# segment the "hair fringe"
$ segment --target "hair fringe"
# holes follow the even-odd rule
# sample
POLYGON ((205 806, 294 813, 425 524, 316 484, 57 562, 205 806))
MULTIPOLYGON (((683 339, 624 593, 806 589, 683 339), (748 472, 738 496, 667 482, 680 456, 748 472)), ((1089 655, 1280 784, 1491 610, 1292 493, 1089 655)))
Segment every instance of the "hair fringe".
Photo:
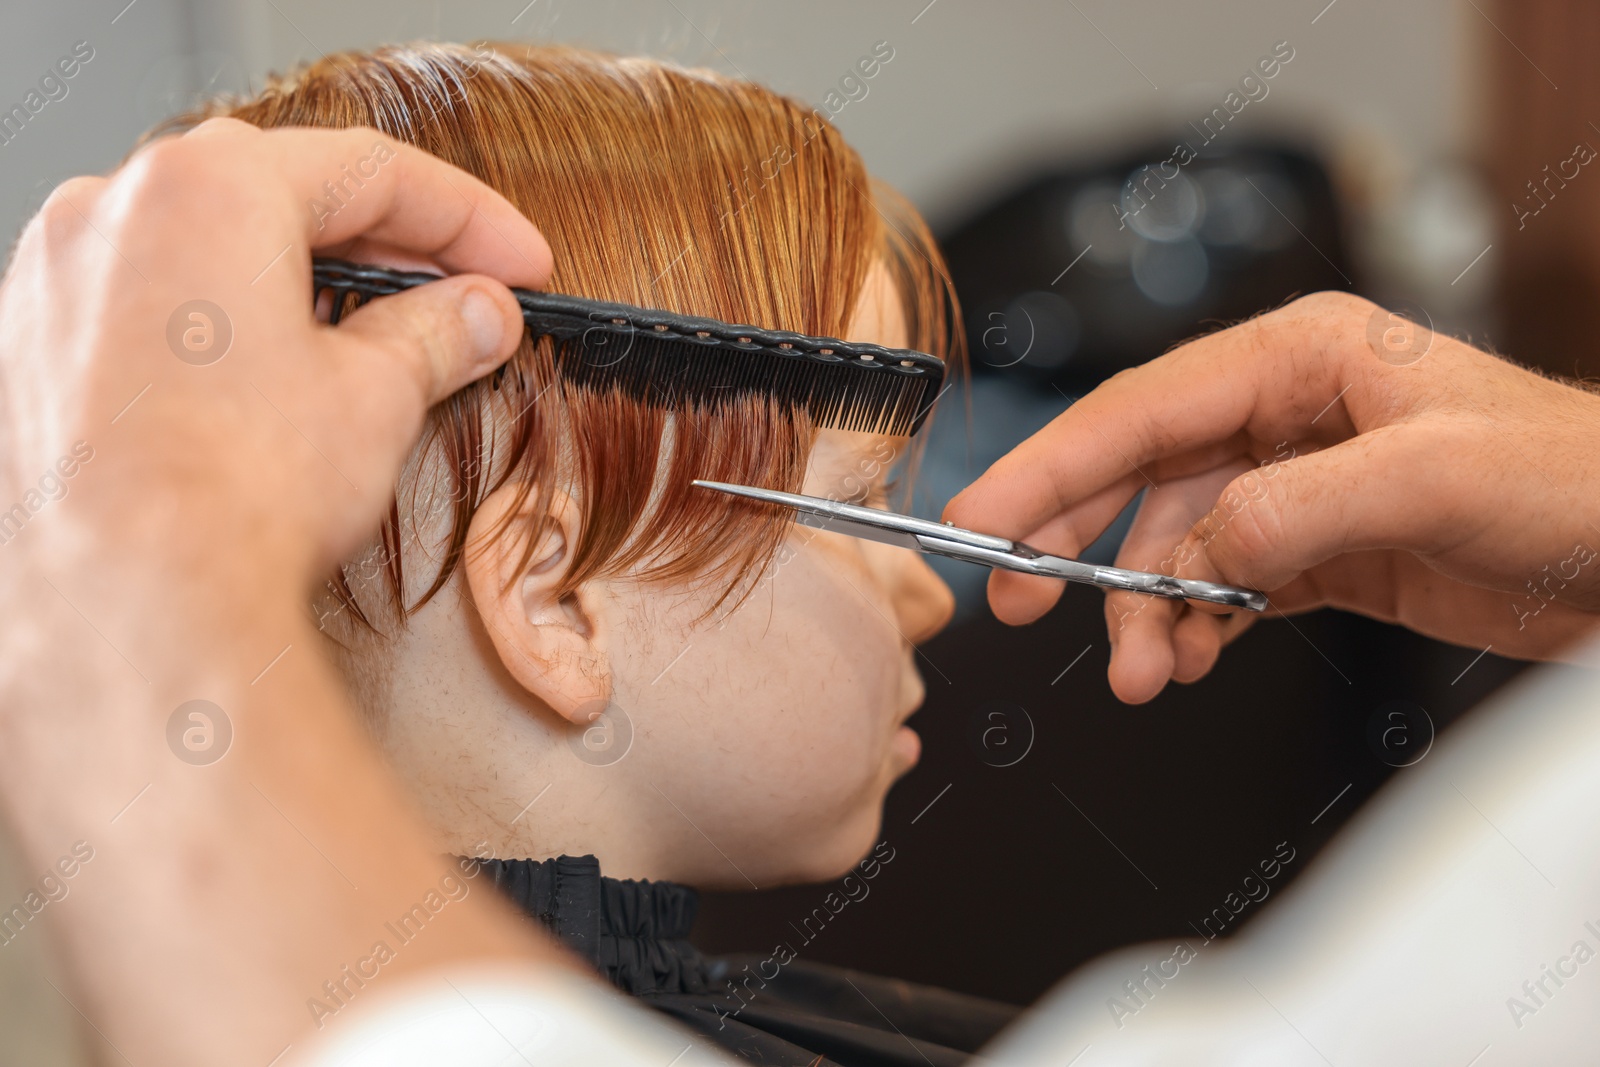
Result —
MULTIPOLYGON (((554 290, 813 334, 842 335, 874 261, 886 264, 906 310, 910 345, 946 359, 954 376, 965 360, 955 291, 927 225, 899 194, 869 179, 859 158, 821 113, 759 86, 669 64, 555 46, 418 44, 333 54, 278 77, 249 99, 217 99, 155 127, 143 140, 188 130, 208 118, 227 115, 259 126, 372 127, 460 166, 503 194, 542 229, 556 255, 554 290)), ((473 517, 487 496, 513 485, 513 506, 488 537, 523 536, 523 566, 531 563, 540 531, 515 527, 519 516, 547 514, 557 490, 574 492, 583 517, 557 596, 593 580, 627 574, 641 581, 727 583, 712 610, 747 592, 781 545, 789 520, 769 508, 692 488, 691 478, 710 478, 799 491, 816 431, 802 411, 758 397, 710 412, 681 402, 646 403, 560 379, 548 339, 525 340, 503 372, 463 388, 434 408, 378 538, 385 561, 385 611, 400 623, 446 588, 469 551, 473 517), (402 534, 425 496, 429 521, 440 484, 423 484, 431 476, 443 483, 448 510, 436 533, 443 546, 433 571, 413 574, 402 534)), ((342 567, 331 584, 356 621, 376 630, 373 621, 342 567)))

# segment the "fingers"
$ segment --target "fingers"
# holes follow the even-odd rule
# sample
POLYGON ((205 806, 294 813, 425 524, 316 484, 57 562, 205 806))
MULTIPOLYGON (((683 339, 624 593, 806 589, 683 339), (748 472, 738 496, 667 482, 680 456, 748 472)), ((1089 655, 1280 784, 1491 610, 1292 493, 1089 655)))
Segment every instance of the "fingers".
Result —
MULTIPOLYGON (((1434 432, 1416 442, 1403 426, 1380 429, 1321 451, 1237 473, 1240 463, 1168 483, 1149 493, 1116 561, 1121 566, 1274 591, 1284 589, 1278 609, 1327 602, 1329 591, 1301 576, 1314 569, 1328 581, 1351 569, 1327 562, 1377 563, 1371 550, 1388 548, 1429 553, 1462 536, 1470 517, 1460 514, 1459 502, 1472 497, 1454 484, 1462 475, 1427 461, 1428 455, 1448 448, 1448 438, 1434 432)), ((1194 681, 1212 669, 1221 647, 1251 623, 1249 616, 1205 605, 1163 601, 1121 592, 1107 596, 1106 617, 1113 650, 1108 676, 1117 697, 1134 704, 1154 698, 1169 680, 1194 681)), ((1393 599, 1394 584, 1381 576, 1366 584, 1366 612, 1376 614, 1371 598, 1393 599)))
POLYGON ((1329 448, 1240 476, 1228 485, 1212 510, 1189 534, 1179 552, 1182 577, 1199 577, 1271 592, 1318 564, 1343 554, 1374 549, 1402 549, 1429 555, 1463 539, 1484 517, 1472 506, 1478 497, 1462 480, 1474 478, 1472 464, 1439 463, 1438 456, 1453 454, 1451 435, 1436 426, 1415 435, 1403 425, 1375 430, 1329 448))
POLYGON ((1017 626, 1026 625, 1039 619, 1058 603, 1065 590, 1065 583, 1059 580, 996 569, 990 571, 987 587, 987 595, 996 618, 1008 625, 1017 626))
POLYGON ((985 520, 991 532, 1023 540, 1053 517, 1137 469, 1224 441, 1246 429, 1261 440, 1298 440, 1320 411, 1338 398, 1344 386, 1342 353, 1353 322, 1364 323, 1366 302, 1338 294, 1318 294, 1273 313, 1192 342, 1146 364, 1109 379, 996 464, 948 505, 944 518, 964 527, 985 520))
POLYGON ((55 187, 36 213, 28 220, 17 241, 5 269, 6 280, 12 279, 17 264, 28 260, 31 255, 42 253, 48 258, 58 254, 62 246, 87 228, 87 220, 108 181, 103 177, 79 176, 64 180, 55 187))
POLYGON ((1106 597, 1106 620, 1111 649, 1108 679, 1114 694, 1125 703, 1140 704, 1153 699, 1172 677, 1177 663, 1177 656, 1172 634, 1174 622, 1183 606, 1180 602, 1128 594, 1113 594, 1106 597))
MULTIPOLYGON (((1082 554, 1118 516, 1145 483, 1137 474, 1130 475, 1047 522, 1029 537, 1027 543, 1041 552, 1073 558, 1082 554)), ((1021 625, 1035 621, 1051 609, 1063 594, 1065 584, 1058 580, 996 569, 991 574, 988 587, 990 603, 997 618, 1010 625, 1021 625)), ((979 526, 980 532, 989 532, 985 527, 979 526)))
POLYGON ((1107 605, 1107 626, 1113 648, 1107 677, 1114 694, 1125 703, 1140 704, 1156 698, 1170 680, 1185 684, 1199 681, 1213 669, 1223 648, 1254 624, 1256 616, 1241 612, 1221 617, 1197 611, 1183 602, 1141 597, 1142 604, 1107 605))
POLYGON ((360 237, 431 258, 449 271, 485 273, 507 285, 534 288, 546 285, 553 266, 549 245, 533 224, 499 194, 471 175, 425 152, 369 128, 327 129, 285 128, 264 131, 233 119, 212 119, 185 136, 209 142, 238 141, 280 180, 296 207, 300 235, 311 248, 326 248, 360 237))
POLYGON ((1223 646, 1250 624, 1250 617, 1241 615, 1222 617, 1186 611, 1180 617, 1173 631, 1174 661, 1172 679, 1182 684, 1190 684, 1204 677, 1214 666, 1223 646))
POLYGON ((95 176, 76 176, 65 180, 56 185, 41 207, 37 217, 43 221, 58 217, 70 220, 73 226, 81 226, 84 220, 93 209, 101 191, 106 187, 107 179, 95 176))
POLYGON ((420 405, 412 413, 419 419, 422 411, 509 358, 521 339, 524 325, 519 305, 505 288, 480 275, 457 275, 368 302, 324 335, 326 343, 347 353, 344 362, 362 358, 371 364, 371 373, 357 376, 385 380, 398 373, 414 381, 420 405))
MULTIPOLYGON (((1152 699, 1171 678, 1192 682, 1209 670, 1221 645, 1221 627, 1207 616, 1188 609, 1184 603, 1124 592, 1112 592, 1106 597, 1106 620, 1113 651, 1109 674, 1114 692, 1130 704, 1152 699)), ((1255 468, 1248 460, 1235 460, 1208 471, 1169 481, 1147 492, 1116 560, 1116 566, 1174 576, 1188 560, 1184 554, 1196 551, 1185 540, 1199 517, 1206 515, 1232 480, 1255 468)))

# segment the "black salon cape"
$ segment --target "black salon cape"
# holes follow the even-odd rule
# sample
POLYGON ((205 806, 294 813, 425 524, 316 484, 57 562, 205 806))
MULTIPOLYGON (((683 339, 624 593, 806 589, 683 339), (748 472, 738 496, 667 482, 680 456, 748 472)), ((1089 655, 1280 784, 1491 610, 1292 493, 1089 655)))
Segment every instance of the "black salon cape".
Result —
POLYGON ((551 860, 483 861, 482 869, 502 892, 617 986, 729 1052, 752 1063, 796 1067, 955 1067, 1018 1015, 1020 1008, 976 997, 795 958, 779 966, 762 954, 707 957, 687 941, 698 904, 693 889, 670 883, 602 878, 595 856, 564 856, 551 860))

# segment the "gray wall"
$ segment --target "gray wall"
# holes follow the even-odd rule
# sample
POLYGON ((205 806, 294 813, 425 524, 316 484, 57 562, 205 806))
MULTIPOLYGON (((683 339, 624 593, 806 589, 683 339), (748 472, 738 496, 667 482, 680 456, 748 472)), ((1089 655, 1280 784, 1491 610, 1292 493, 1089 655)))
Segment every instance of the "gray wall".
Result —
POLYGON ((95 46, 96 57, 73 82, 69 98, 49 105, 15 142, 0 147, 0 221, 14 224, 62 176, 113 165, 139 130, 203 87, 234 89, 321 52, 415 38, 544 38, 664 56, 749 77, 816 104, 878 39, 895 47, 895 59, 836 120, 876 172, 905 190, 936 222, 951 217, 972 194, 1014 168, 1018 159, 1052 158, 1064 147, 1103 144, 1150 128, 1156 120, 1203 115, 1274 41, 1289 40, 1297 55, 1250 117, 1251 132, 1282 128, 1321 136, 1390 183, 1471 146, 1475 130, 1472 70, 1482 19, 1471 6, 1439 0, 1338 0, 1313 23, 1326 0, 999 2, 927 0, 726 3, 709 0, 473 0, 449 3, 292 0, 141 0, 38 6, 9 22, 0 50, 0 102, 18 102, 51 60, 82 38, 95 46))

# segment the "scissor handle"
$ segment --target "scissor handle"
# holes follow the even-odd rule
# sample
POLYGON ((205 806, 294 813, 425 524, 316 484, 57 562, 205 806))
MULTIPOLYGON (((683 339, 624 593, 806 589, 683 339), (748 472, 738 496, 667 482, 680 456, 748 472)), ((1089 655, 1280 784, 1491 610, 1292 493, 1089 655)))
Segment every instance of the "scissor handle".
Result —
POLYGON ((1261 592, 1194 579, 1182 579, 1154 573, 1091 564, 1065 558, 1041 554, 1021 543, 1015 543, 1011 552, 991 550, 925 535, 917 535, 917 540, 925 551, 1011 570, 1114 589, 1129 591, 1171 599, 1194 600, 1261 612, 1269 605, 1266 595, 1261 592))

